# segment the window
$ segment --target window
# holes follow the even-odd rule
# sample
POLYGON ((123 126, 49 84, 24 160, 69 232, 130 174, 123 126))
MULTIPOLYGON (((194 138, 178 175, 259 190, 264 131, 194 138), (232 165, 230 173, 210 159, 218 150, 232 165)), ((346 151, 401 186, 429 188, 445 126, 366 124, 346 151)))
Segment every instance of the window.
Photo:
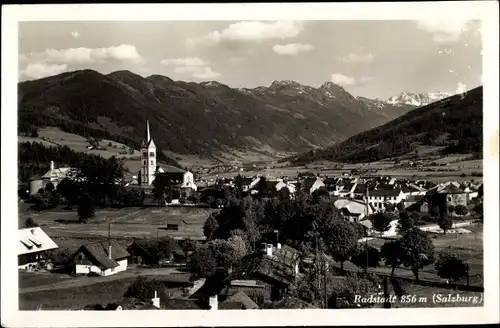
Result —
POLYGON ((151 152, 149 153, 150 157, 154 157, 155 156, 155 152, 151 152))
POLYGON ((150 165, 154 165, 154 161, 152 159, 150 165))
POLYGON ((146 159, 145 161, 144 159, 144 165, 148 164, 147 163, 146 159))
POLYGON ((143 152, 143 154, 142 152, 143 158, 147 158, 147 152, 143 152))

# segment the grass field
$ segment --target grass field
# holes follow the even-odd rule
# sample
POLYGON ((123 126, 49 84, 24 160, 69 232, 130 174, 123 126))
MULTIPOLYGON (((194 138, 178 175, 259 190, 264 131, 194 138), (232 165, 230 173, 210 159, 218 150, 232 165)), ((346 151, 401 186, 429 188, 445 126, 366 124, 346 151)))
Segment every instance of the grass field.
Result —
MULTIPOLYGON (((438 258, 438 254, 450 250, 454 252, 469 265, 469 272, 470 276, 469 283, 472 285, 483 285, 483 236, 482 225, 474 225, 466 228, 472 231, 472 233, 464 234, 431 235, 435 250, 435 257, 438 258)), ((433 263, 423 268, 420 273, 420 278, 439 281, 441 279, 436 275, 435 264, 433 263)), ((395 275, 403 277, 413 277, 413 273, 409 270, 402 268, 395 269, 395 275)), ((369 245, 379 248, 388 240, 379 238, 375 238, 368 241, 369 245)), ((381 273, 390 274, 392 268, 386 267, 380 267, 373 270, 381 273)), ((466 283, 465 279, 458 283, 466 283)))
MULTIPOLYGON (((127 271, 113 276, 105 277, 71 277, 63 274, 37 273, 33 273, 19 272, 20 283, 19 306, 20 310, 34 310, 41 306, 43 310, 74 310, 79 309, 91 304, 102 304, 104 305, 118 301, 125 293, 129 285, 140 275, 146 277, 153 278, 161 281, 169 275, 156 272, 152 269, 152 273, 127 271), (23 291, 23 287, 26 289, 35 286, 41 286, 42 290, 34 291, 23 291), (51 285, 57 282, 63 280, 68 280, 64 286, 51 285), (44 288, 43 284, 47 285, 51 288, 44 288)), ((159 293, 161 298, 170 295, 181 295, 181 288, 165 287, 159 293)))
POLYGON ((29 217, 33 218, 56 243, 61 247, 75 248, 86 242, 107 238, 108 232, 108 223, 111 223, 111 238, 120 239, 138 237, 154 238, 161 236, 199 238, 203 237, 203 225, 205 221, 214 210, 212 209, 183 207, 175 208, 168 207, 160 208, 153 207, 143 208, 103 209, 97 209, 94 217, 85 224, 78 223, 76 210, 66 211, 62 209, 38 212, 30 209, 28 204, 21 203, 19 207, 19 227, 23 227, 25 220, 29 217), (166 231, 157 228, 164 227, 169 223, 180 223, 178 231, 166 231))

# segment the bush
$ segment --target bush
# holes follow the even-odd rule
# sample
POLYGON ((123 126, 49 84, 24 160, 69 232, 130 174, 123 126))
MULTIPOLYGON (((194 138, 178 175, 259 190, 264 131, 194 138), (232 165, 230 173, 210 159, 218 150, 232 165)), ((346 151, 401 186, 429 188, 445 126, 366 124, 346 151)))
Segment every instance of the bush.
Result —
POLYGON ((468 212, 468 210, 466 206, 462 205, 457 205, 455 208, 455 213, 458 215, 466 215, 468 212))
POLYGON ((436 264, 435 267, 440 277, 445 279, 449 279, 453 281, 457 281, 467 276, 467 270, 468 272, 467 264, 462 261, 456 254, 450 253, 444 253, 439 255, 439 259, 436 264))
POLYGON ((163 286, 162 282, 156 279, 149 279, 142 277, 144 276, 139 276, 128 288, 123 297, 130 297, 139 299, 143 300, 147 300, 151 299, 154 295, 154 291, 162 291, 164 286, 163 286))

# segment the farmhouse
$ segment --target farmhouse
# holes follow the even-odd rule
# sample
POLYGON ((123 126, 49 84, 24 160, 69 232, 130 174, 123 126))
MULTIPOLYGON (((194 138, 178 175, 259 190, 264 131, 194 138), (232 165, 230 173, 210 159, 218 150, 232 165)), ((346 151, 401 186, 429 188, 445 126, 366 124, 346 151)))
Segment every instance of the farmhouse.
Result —
POLYGON ((376 210, 371 203, 367 206, 366 202, 359 200, 353 199, 343 198, 341 199, 337 199, 334 203, 335 208, 339 210, 340 215, 351 222, 360 222, 366 217, 376 212, 376 210))
POLYGON ((66 178, 71 179, 76 179, 79 172, 78 169, 69 167, 55 168, 55 164, 52 160, 50 163, 50 169, 44 175, 40 176, 34 176, 30 178, 30 195, 36 194, 40 188, 44 188, 48 183, 52 183, 56 187, 62 180, 66 178))
POLYGON ((467 192, 461 189, 455 184, 451 182, 448 182, 437 186, 431 189, 427 192, 427 196, 436 201, 440 200, 444 200, 447 206, 455 206, 460 205, 467 206, 468 201, 468 197, 467 192))
POLYGON ((127 270, 129 253, 120 245, 115 241, 109 242, 99 242, 83 245, 77 250, 73 257, 75 264, 75 274, 87 274, 92 273, 103 276, 108 276, 127 270))
MULTIPOLYGON (((242 280, 255 280, 259 284, 264 286, 267 291, 264 295, 269 295, 271 301, 276 301, 284 298, 290 287, 296 280, 299 274, 300 253, 296 250, 287 246, 282 247, 279 243, 276 247, 270 244, 265 244, 264 250, 260 252, 256 252, 245 257, 242 261, 242 265, 236 274, 235 278, 242 280)), ((251 295, 248 295, 258 304, 259 299, 253 299, 251 295)))
POLYGON ((18 236, 20 243, 18 253, 18 268, 28 270, 33 269, 40 265, 44 265, 43 252, 58 248, 58 245, 39 227, 33 227, 35 228, 18 229, 18 236))
POLYGON ((388 204, 394 205, 399 203, 406 198, 404 192, 399 188, 394 189, 384 189, 368 190, 365 196, 365 200, 367 199, 369 204, 370 204, 378 211, 385 211, 388 204))

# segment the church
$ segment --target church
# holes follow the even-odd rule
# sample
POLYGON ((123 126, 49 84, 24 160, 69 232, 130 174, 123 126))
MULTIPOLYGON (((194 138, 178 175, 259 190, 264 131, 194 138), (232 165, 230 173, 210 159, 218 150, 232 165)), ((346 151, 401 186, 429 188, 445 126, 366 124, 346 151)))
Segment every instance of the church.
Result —
POLYGON ((158 174, 167 175, 171 180, 175 182, 176 190, 175 194, 181 196, 182 194, 187 195, 191 195, 198 189, 194 181, 194 177, 193 173, 170 165, 161 166, 157 165, 156 156, 156 147, 150 132, 149 121, 147 121, 146 128, 146 138, 141 145, 141 157, 142 167, 139 173, 138 184, 144 187, 152 186, 153 182, 158 174))

